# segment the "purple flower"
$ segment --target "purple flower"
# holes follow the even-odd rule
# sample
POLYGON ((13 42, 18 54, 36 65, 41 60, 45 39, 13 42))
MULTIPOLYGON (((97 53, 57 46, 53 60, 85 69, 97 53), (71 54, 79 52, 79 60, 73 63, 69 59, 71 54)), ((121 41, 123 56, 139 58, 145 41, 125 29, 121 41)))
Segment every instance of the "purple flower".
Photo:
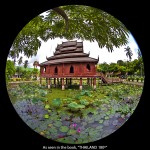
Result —
POLYGON ((73 123, 72 126, 75 127, 78 125, 75 123, 73 123))
POLYGON ((80 133, 81 131, 80 127, 79 129, 78 127, 77 132, 80 133))

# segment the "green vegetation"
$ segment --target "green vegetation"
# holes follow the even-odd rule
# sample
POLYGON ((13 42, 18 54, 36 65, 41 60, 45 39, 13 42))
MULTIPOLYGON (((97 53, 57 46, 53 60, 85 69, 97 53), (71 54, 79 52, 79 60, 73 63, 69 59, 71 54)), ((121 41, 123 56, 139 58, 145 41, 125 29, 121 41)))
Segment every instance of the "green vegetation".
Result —
POLYGON ((131 85, 117 84, 106 86, 101 86, 95 90, 89 89, 78 90, 72 89, 67 89, 63 91, 58 88, 47 89, 44 86, 40 87, 36 84, 38 83, 26 84, 21 83, 15 88, 7 87, 10 98, 16 110, 20 116, 29 126, 38 133, 45 137, 59 142, 66 143, 77 144, 91 142, 98 140, 110 134, 119 128, 131 115, 134 111, 139 101, 143 88, 135 85, 131 85))
POLYGON ((7 60, 5 74, 6 78, 6 82, 8 82, 10 79, 15 73, 15 66, 13 61, 9 60, 7 60))
POLYGON ((119 73, 119 75, 127 76, 126 74, 128 74, 128 76, 132 76, 130 75, 134 76, 132 75, 136 76, 140 76, 143 77, 144 75, 144 67, 142 57, 139 58, 132 61, 126 61, 118 60, 117 63, 112 63, 108 64, 105 62, 97 65, 97 71, 100 72, 104 73, 105 74, 114 72, 113 73, 111 76, 118 76, 117 73, 119 73))
POLYGON ((37 54, 37 50, 41 47, 41 40, 46 41, 49 39, 54 39, 58 37, 61 38, 65 38, 69 40, 75 38, 92 41, 97 41, 100 48, 105 46, 109 51, 113 51, 113 46, 118 47, 127 44, 127 39, 129 32, 125 26, 118 20, 112 16, 101 10, 92 7, 79 5, 70 5, 66 6, 63 6, 53 9, 47 11, 46 17, 39 15, 31 20, 19 33, 15 40, 14 40, 13 44, 11 48, 10 55, 13 58, 19 57, 19 53, 24 53, 25 56, 30 57, 37 54))

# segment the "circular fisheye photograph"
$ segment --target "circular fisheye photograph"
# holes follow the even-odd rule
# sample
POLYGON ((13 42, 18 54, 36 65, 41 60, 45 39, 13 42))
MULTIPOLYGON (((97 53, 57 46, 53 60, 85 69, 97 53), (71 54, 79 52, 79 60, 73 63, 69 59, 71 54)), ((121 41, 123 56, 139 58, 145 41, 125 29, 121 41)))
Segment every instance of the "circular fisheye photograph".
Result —
POLYGON ((46 11, 38 15, 25 25, 14 40, 10 49, 7 59, 5 73, 7 90, 12 106, 23 121, 28 126, 35 132, 46 138, 57 142, 71 144, 81 144, 93 142, 100 140, 112 134, 127 122, 130 117, 134 112, 140 100, 143 90, 145 74, 144 73, 144 64, 141 51, 135 39, 132 34, 121 21, 105 11, 88 6, 80 5, 67 5, 54 8, 46 11))

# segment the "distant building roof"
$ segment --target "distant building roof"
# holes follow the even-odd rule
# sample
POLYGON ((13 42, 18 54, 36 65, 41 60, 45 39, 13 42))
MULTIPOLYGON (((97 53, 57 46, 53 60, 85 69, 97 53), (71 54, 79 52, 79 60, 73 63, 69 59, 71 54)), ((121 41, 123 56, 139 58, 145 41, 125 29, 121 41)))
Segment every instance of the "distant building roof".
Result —
POLYGON ((96 59, 89 57, 89 54, 83 53, 83 42, 72 41, 68 41, 66 42, 62 42, 62 44, 57 45, 56 49, 54 53, 54 56, 48 57, 45 58, 48 60, 42 63, 40 63, 40 66, 52 64, 68 63, 77 62, 91 62, 98 63, 99 59, 100 58, 96 59))

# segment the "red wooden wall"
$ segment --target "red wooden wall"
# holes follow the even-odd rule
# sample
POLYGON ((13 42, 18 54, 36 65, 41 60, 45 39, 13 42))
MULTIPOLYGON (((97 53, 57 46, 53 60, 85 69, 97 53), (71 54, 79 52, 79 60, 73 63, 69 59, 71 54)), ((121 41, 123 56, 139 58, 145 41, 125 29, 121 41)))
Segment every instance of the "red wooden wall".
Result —
POLYGON ((73 77, 73 76, 77 77, 78 76, 86 76, 90 75, 88 76, 96 75, 96 72, 95 63, 74 63, 70 64, 65 64, 51 65, 45 66, 46 68, 46 72, 44 72, 44 67, 41 67, 40 70, 41 76, 52 77, 56 77, 69 76, 73 77), (74 69, 74 73, 70 73, 70 68, 72 65, 74 69), (56 73, 55 75, 55 67, 57 67, 58 71, 57 75, 56 73), (91 65, 90 66, 90 70, 87 69, 87 64, 91 65))

